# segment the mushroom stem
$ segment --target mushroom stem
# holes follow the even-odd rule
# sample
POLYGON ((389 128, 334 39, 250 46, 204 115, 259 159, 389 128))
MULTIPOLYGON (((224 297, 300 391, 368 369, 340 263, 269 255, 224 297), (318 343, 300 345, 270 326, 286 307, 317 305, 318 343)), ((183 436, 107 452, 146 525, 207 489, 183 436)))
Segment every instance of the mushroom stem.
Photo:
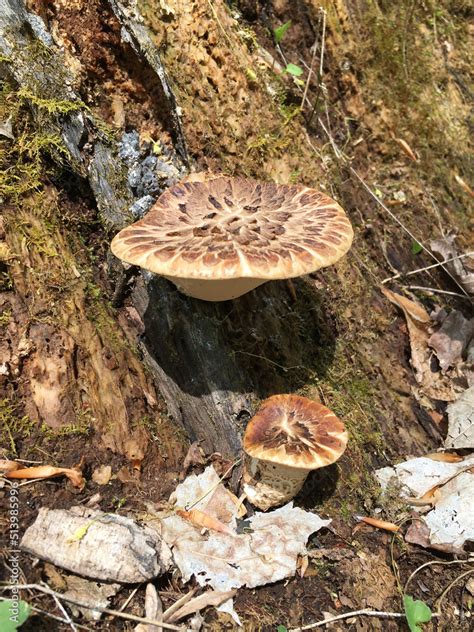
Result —
POLYGON ((222 301, 234 299, 254 289, 265 282, 267 279, 259 279, 247 277, 219 280, 214 280, 174 277, 165 275, 167 279, 176 285, 179 290, 184 294, 191 297, 207 301, 222 301))
POLYGON ((243 490, 247 495, 249 502, 253 505, 264 511, 272 507, 281 505, 293 499, 303 486, 310 469, 296 468, 250 457, 245 461, 243 476, 243 490))

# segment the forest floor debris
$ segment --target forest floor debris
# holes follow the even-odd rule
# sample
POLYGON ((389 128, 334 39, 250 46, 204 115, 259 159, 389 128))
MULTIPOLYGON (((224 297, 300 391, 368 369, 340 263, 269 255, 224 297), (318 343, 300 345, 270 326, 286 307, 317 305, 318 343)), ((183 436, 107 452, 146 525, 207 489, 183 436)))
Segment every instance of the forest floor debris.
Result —
POLYGON ((419 523, 409 531, 408 540, 426 546, 432 545, 450 552, 461 552, 466 542, 474 542, 474 515, 472 511, 471 501, 474 496, 474 455, 454 462, 441 461, 426 457, 411 459, 393 467, 387 467, 376 471, 376 475, 383 489, 395 488, 399 490, 400 496, 415 506, 422 516, 414 520, 419 523), (422 529, 425 524, 428 529, 422 529))
POLYGON ((238 518, 239 502, 226 491, 213 467, 209 466, 202 475, 190 475, 177 489, 174 495, 178 507, 192 506, 203 515, 209 517, 208 527, 201 519, 197 524, 184 519, 178 512, 162 519, 162 537, 171 548, 175 562, 185 582, 194 576, 199 584, 211 586, 216 589, 225 590, 246 586, 251 588, 283 579, 296 573, 298 555, 306 554, 306 542, 311 534, 330 524, 331 520, 323 520, 315 514, 293 507, 293 502, 268 513, 258 513, 244 520, 238 518), (225 530, 213 527, 213 520, 226 526, 225 530), (203 498, 203 489, 215 490, 203 498), (201 531, 207 526, 210 531, 206 534, 201 531))

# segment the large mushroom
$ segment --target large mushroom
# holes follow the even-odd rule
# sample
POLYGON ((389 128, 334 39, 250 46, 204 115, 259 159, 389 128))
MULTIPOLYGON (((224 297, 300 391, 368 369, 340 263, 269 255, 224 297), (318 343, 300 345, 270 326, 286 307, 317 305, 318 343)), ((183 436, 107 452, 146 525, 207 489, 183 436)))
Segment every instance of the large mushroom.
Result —
POLYGON ((300 491, 309 472, 333 463, 342 455, 347 445, 348 435, 342 422, 326 407, 305 397, 294 395, 275 395, 265 400, 256 414, 249 422, 243 437, 243 448, 247 455, 243 474, 244 490, 250 503, 265 511, 274 506, 280 505, 290 500, 300 491))
POLYGON ((145 217, 119 232, 114 238, 111 245, 112 252, 122 260, 166 277, 187 295, 207 301, 222 301, 238 297, 268 280, 292 278, 309 273, 336 262, 349 250, 353 237, 352 227, 342 208, 325 194, 304 186, 265 183, 247 179, 205 174, 194 174, 164 192, 145 217))

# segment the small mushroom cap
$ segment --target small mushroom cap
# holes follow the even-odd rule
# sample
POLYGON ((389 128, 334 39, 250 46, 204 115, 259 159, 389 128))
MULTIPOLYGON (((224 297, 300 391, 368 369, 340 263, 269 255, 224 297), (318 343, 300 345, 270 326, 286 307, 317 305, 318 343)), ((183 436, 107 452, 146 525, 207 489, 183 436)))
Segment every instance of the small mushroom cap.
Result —
POLYGON ((243 438, 243 445, 245 452, 254 458, 296 468, 311 470, 326 466, 336 461, 343 453, 347 445, 348 435, 342 422, 326 407, 305 397, 294 395, 275 395, 265 400, 255 416, 250 420, 243 438))
POLYGON ((167 277, 211 280, 249 277, 264 280, 289 278, 303 275, 334 263, 348 251, 353 237, 352 227, 342 208, 325 194, 304 186, 261 183, 250 179, 204 174, 194 174, 164 192, 145 217, 117 234, 111 244, 112 252, 122 260, 167 277))

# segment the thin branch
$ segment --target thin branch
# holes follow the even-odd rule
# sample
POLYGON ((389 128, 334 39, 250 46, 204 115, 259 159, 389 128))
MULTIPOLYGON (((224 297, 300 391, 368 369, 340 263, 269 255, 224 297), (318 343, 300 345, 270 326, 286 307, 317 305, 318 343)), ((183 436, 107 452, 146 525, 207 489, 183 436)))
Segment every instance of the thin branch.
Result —
POLYGON ((305 64, 303 60, 304 65, 308 68, 308 74, 304 90, 300 107, 301 109, 304 107, 307 95, 312 74, 313 74, 313 67, 315 59, 317 47, 317 40, 314 41, 313 49, 310 66, 308 67, 306 63, 305 64))
POLYGON ((78 628, 77 627, 64 607, 59 599, 56 595, 53 595, 53 598, 58 607, 63 614, 67 623, 71 628, 73 632, 77 632, 78 628))
POLYGON ((127 598, 119 609, 120 613, 121 611, 122 613, 129 604, 137 592, 143 585, 143 583, 140 583, 139 585, 135 587, 127 598))
POLYGON ((458 582, 465 577, 474 573, 474 569, 470 569, 470 570, 463 573, 457 577, 452 581, 447 586, 436 601, 437 611, 438 616, 441 614, 440 610, 442 601, 454 585, 458 582))
POLYGON ((470 301, 470 297, 466 294, 462 294, 455 292, 443 290, 435 288, 420 286, 404 285, 405 288, 411 290, 416 290, 435 293, 452 296, 455 296, 461 298, 466 299, 470 301))
POLYGON ((315 628, 324 626, 333 622, 357 616, 365 616, 381 618, 405 618, 405 613, 381 612, 368 609, 364 609, 346 613, 325 619, 325 620, 310 624, 305 626, 292 629, 288 632, 301 632, 305 630, 315 629, 315 628))
POLYGON ((111 615, 119 618, 149 625, 160 626, 165 629, 181 631, 183 628, 178 626, 148 618, 140 617, 115 610, 95 605, 91 606, 91 604, 65 596, 39 584, 16 584, 0 586, 0 590, 21 590, 32 589, 73 604, 77 606, 111 615))
POLYGON ((385 284, 391 281, 398 279, 402 277, 410 276, 422 272, 427 271, 453 261, 467 257, 474 256, 474 252, 467 252, 469 253, 462 254, 431 265, 404 273, 402 272, 396 274, 383 280, 381 284, 385 284))
MULTIPOLYGON (((29 609, 36 613, 37 613, 62 623, 67 623, 69 622, 65 619, 49 612, 36 607, 28 603, 29 609)), ((92 628, 81 624, 75 623, 76 628, 85 630, 89 632, 92 632, 92 628)), ((0 601, 8 601, 8 599, 0 596, 0 601)))
POLYGON ((320 63, 319 74, 321 80, 323 73, 323 68, 325 48, 325 44, 326 22, 326 12, 322 7, 321 9, 323 16, 323 24, 322 29, 321 48, 320 63))
POLYGON ((181 597, 176 601, 167 609, 163 612, 162 616, 163 620, 167 620, 185 604, 189 602, 196 592, 198 587, 193 588, 187 593, 181 597))
POLYGON ((406 581, 403 592, 407 593, 408 586, 417 573, 424 569, 424 568, 428 567, 432 565, 456 565, 461 564, 461 565, 470 563, 470 560, 455 560, 447 561, 439 560, 430 561, 425 563, 421 565, 413 571, 406 581))

